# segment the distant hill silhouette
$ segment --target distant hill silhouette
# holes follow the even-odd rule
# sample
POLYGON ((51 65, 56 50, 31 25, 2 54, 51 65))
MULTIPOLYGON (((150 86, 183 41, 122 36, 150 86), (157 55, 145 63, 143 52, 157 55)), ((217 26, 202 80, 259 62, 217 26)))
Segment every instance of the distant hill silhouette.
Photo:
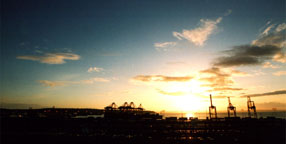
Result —
POLYGON ((26 109, 32 108, 34 109, 43 108, 46 106, 43 106, 35 104, 30 104, 16 103, 0 103, 0 108, 15 109, 26 109))

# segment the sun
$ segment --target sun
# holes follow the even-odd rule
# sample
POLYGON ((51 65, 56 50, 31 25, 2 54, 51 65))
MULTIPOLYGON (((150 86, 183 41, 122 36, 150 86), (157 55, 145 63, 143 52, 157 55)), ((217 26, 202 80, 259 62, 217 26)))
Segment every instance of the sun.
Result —
POLYGON ((186 96, 178 97, 177 97, 175 101, 174 100, 176 106, 179 111, 190 112, 195 112, 199 110, 200 110, 201 106, 200 98, 197 97, 193 95, 184 95, 186 96))
POLYGON ((192 113, 186 113, 186 115, 185 115, 187 118, 194 117, 194 114, 192 113))
POLYGON ((195 80, 191 80, 191 81, 183 83, 174 83, 170 84, 165 88, 166 90, 167 91, 171 93, 178 93, 182 94, 178 96, 173 96, 169 99, 174 105, 176 110, 182 112, 196 112, 200 110, 200 109, 204 107, 202 102, 202 98, 200 97, 205 91, 206 90, 199 86, 202 84, 199 81, 195 80))

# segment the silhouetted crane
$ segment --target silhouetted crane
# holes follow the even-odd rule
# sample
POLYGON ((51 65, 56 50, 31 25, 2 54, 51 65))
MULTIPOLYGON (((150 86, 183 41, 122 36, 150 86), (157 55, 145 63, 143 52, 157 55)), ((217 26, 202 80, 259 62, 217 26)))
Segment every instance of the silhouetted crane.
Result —
POLYGON ((135 104, 132 102, 131 101, 129 105, 131 109, 134 109, 135 108, 135 104))
POLYGON ((121 107, 120 105, 117 109, 117 106, 114 102, 110 105, 105 107, 105 110, 108 111, 118 110, 123 111, 142 111, 144 110, 141 104, 140 104, 138 108, 137 109, 135 105, 134 102, 130 102, 130 104, 127 103, 129 102, 125 102, 121 107))
POLYGON ((117 108, 117 106, 114 102, 110 105, 105 107, 105 110, 116 110, 117 108))
POLYGON ((144 110, 142 106, 142 105, 141 103, 137 109, 140 111, 143 111, 144 110))
POLYGON ((257 118, 256 108, 253 100, 252 102, 249 96, 247 98, 248 102, 247 100, 248 114, 248 116, 251 117, 252 116, 251 111, 253 111, 253 114, 254 118, 257 118))
POLYGON ((229 118, 232 114, 230 113, 233 112, 233 116, 236 117, 236 107, 235 107, 231 104, 230 97, 228 97, 228 100, 229 104, 227 108, 228 116, 229 118))
POLYGON ((212 103, 212 96, 210 93, 210 102, 211 106, 209 108, 209 115, 211 120, 213 117, 213 115, 215 119, 217 119, 217 115, 216 106, 215 107, 212 103))

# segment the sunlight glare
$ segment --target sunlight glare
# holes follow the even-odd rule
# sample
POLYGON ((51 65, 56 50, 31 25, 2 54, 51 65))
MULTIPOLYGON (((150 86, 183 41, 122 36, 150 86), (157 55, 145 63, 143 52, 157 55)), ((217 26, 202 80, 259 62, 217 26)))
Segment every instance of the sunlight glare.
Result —
POLYGON ((181 95, 169 97, 169 101, 171 101, 174 105, 175 106, 177 111, 191 112, 195 112, 199 110, 203 107, 201 104, 201 100, 200 95, 204 95, 203 94, 205 90, 204 88, 200 87, 201 83, 197 80, 195 79, 191 80, 191 81, 183 83, 171 83, 166 86, 163 90, 168 92, 171 93, 180 92, 181 94, 181 95))
POLYGON ((193 113, 186 113, 186 116, 189 120, 190 117, 194 117, 193 113))

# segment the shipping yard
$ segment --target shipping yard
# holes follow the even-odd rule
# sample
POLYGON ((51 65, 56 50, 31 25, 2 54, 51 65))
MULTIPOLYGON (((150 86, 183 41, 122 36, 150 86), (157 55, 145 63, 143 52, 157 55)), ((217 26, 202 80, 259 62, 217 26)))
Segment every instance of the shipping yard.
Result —
POLYGON ((209 117, 205 119, 200 119, 193 117, 168 117, 164 118, 158 113, 144 110, 141 104, 136 108, 134 102, 126 103, 118 107, 114 102, 103 110, 93 109, 71 109, 55 108, 20 110, 1 109, 1 143, 145 143, 163 143, 174 144, 178 143, 203 144, 224 144, 228 143, 235 144, 252 144, 257 143, 262 144, 266 143, 285 144, 285 129, 286 120, 272 117, 262 118, 257 118, 256 108, 254 102, 249 97, 247 102, 248 110, 248 117, 242 118, 236 116, 236 108, 228 98, 229 104, 227 108, 228 112, 228 117, 221 118, 217 116, 216 108, 212 102, 212 96, 210 95, 209 117), (76 117, 85 115, 98 115, 99 117, 76 118, 76 117))

